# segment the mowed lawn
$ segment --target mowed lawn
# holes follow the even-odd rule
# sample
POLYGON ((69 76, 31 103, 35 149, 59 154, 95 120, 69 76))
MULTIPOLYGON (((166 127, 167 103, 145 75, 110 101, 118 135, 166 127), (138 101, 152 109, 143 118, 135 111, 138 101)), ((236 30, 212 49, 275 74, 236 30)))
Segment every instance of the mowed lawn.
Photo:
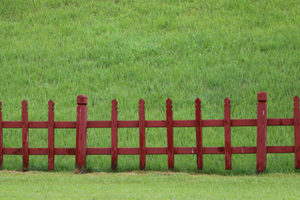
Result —
MULTIPOLYGON (((224 100, 227 96, 231 101, 231 119, 256 119, 257 92, 262 91, 268 92, 268 118, 293 118, 293 98, 300 95, 300 4, 298 0, 286 1, 278 0, 270 1, 202 0, 196 1, 162 0, 146 1, 134 0, 130 1, 54 0, 37 1, 17 0, 12 1, 4 0, 0 3, 0 97, 4 121, 21 121, 21 100, 28 100, 29 121, 47 121, 48 102, 51 98, 55 103, 55 121, 76 121, 76 96, 82 94, 88 95, 88 120, 110 120, 111 102, 114 98, 118 100, 118 120, 138 120, 138 102, 142 97, 145 101, 146 120, 166 120, 166 98, 172 98, 174 119, 195 119, 195 98, 200 97, 202 104, 202 119, 224 119, 224 100)), ((267 154, 267 174, 256 176, 256 155, 232 155, 232 170, 225 170, 224 155, 204 155, 204 168, 201 172, 196 169, 196 155, 175 155, 175 172, 168 172, 167 155, 146 155, 146 172, 139 172, 139 156, 119 155, 117 174, 110 171, 110 156, 87 156, 87 174, 74 176, 75 156, 55 156, 55 173, 47 172, 47 156, 30 156, 30 171, 25 173, 15 172, 22 169, 22 156, 4 155, 3 169, 0 173, 0 199, 32 198, 39 199, 53 198, 70 199, 135 199, 147 198, 172 199, 253 199, 257 198, 276 199, 296 199, 299 195, 299 176, 295 168, 294 154, 267 154)), ((268 127, 267 146, 294 146, 293 127, 280 127, 268 127)), ((232 146, 256 146, 256 127, 232 127, 232 146)), ((110 129, 88 129, 87 147, 111 147, 110 129)), ((203 128, 203 147, 224 147, 224 127, 203 128)), ((194 147, 196 143, 195 128, 175 128, 174 133, 174 147, 194 147)), ((57 129, 55 133, 55 148, 75 148, 76 129, 57 129)), ((146 130, 146 147, 167 147, 166 128, 150 129, 146 130)), ((119 129, 118 142, 119 147, 139 147, 138 128, 119 129)), ((29 129, 29 148, 46 148, 48 144, 47 129, 29 129)), ((22 129, 9 129, 3 128, 3 147, 22 147, 22 129)))
POLYGON ((1 178, 0 183, 0 195, 1 199, 97 199, 298 199, 300 194, 298 187, 300 183, 300 178, 299 174, 272 174, 255 176, 228 176, 181 173, 165 172, 138 172, 116 173, 96 173, 80 175, 75 175, 71 173, 28 172, 24 173, 20 172, 4 171, 0 173, 1 178))

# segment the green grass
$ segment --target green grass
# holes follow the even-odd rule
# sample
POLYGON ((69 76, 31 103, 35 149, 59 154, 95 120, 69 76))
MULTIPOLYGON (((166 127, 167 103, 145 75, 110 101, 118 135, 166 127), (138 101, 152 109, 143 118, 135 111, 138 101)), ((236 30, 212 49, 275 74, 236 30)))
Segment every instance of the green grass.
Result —
POLYGON ((262 199, 298 199, 300 193, 298 187, 300 180, 299 175, 292 175, 272 174, 256 176, 234 176, 204 175, 184 173, 156 172, 149 173, 147 172, 117 173, 96 173, 81 175, 80 176, 68 173, 30 172, 22 173, 4 171, 0 173, 1 178, 0 183, 1 199, 98 199, 200 199, 262 199))
MULTIPOLYGON (((29 121, 47 121, 48 102, 51 98, 55 103, 55 121, 76 121, 76 97, 80 94, 88 95, 88 120, 110 120, 111 99, 118 99, 119 120, 138 120, 138 102, 141 97, 146 101, 146 120, 165 120, 165 100, 170 97, 173 102, 174 119, 194 119, 194 101, 198 96, 202 102, 202 119, 223 119, 224 99, 229 96, 231 103, 232 119, 256 118, 257 91, 266 91, 268 95, 268 118, 282 118, 293 117, 293 97, 300 94, 300 27, 300 5, 298 1, 237 1, 233 0, 207 1, 120 1, 116 3, 112 1, 55 0, 39 1, 3 0, 0 4, 0 97, 2 103, 3 121, 21 121, 21 101, 25 98, 28 102, 29 121)), ((256 168, 255 155, 233 155, 233 170, 224 171, 224 155, 204 155, 204 173, 225 174, 255 174, 256 168)), ((268 172, 276 173, 281 172, 287 173, 294 172, 294 154, 275 154, 267 157, 268 172)), ((268 127, 268 138, 267 145, 293 145, 293 127, 268 127)), ((239 128, 235 127, 231 129, 233 146, 256 146, 256 127, 239 128)), ((110 129, 88 129, 88 147, 110 147, 110 129)), ((203 133, 203 146, 224 146, 224 128, 204 128, 203 133)), ((175 146, 195 146, 195 130, 191 128, 175 128, 174 140, 175 146)), ((146 130, 146 143, 147 147, 166 146, 166 128, 146 130)), ((110 156, 87 156, 87 166, 90 171, 110 171, 110 156)), ((55 147, 75 147, 75 130, 57 130, 55 134, 55 147)), ((22 147, 21 129, 3 129, 3 147, 22 147)), ((119 146, 126 147, 138 147, 138 129, 120 129, 119 146)), ((196 171, 196 157, 189 155, 175 155, 175 171, 196 171)), ((29 147, 47 147, 47 131, 29 129, 29 147)), ((153 156, 147 155, 147 170, 167 171, 167 155, 153 156)), ((139 156, 119 156, 119 171, 127 171, 138 170, 139 156)), ((74 171, 75 156, 56 156, 55 166, 57 171, 74 171)), ((4 155, 3 169, 18 170, 22 169, 22 156, 4 155)), ((47 170, 47 156, 30 156, 30 170, 47 170)))

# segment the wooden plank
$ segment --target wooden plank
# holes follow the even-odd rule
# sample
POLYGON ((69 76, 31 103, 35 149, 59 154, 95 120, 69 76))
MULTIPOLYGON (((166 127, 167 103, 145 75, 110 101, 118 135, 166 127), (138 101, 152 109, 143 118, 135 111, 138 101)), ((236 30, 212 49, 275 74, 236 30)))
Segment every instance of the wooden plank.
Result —
POLYGON ((46 121, 29 121, 28 124, 28 128, 48 128, 48 122, 46 121))
POLYGON ((170 98, 168 98, 166 102, 166 106, 167 110, 166 109, 167 123, 167 136, 168 154, 168 166, 169 170, 173 170, 174 168, 174 152, 173 135, 173 117, 172 106, 172 102, 170 98))
POLYGON ((111 148, 87 148, 87 155, 111 155, 111 148))
POLYGON ((23 162, 23 171, 25 171, 29 170, 29 144, 28 127, 28 114, 27 109, 28 111, 27 102, 28 101, 24 100, 22 102, 22 144, 23 162))
POLYGON ((162 127, 167 127, 167 122, 164 120, 148 120, 144 123, 146 123, 146 127, 155 127, 157 128, 162 127))
POLYGON ((203 147, 203 154, 224 154, 225 152, 225 147, 203 147))
POLYGON ((76 121, 56 121, 54 124, 55 128, 76 128, 76 121))
POLYGON ((168 154, 168 148, 164 147, 147 147, 146 150, 146 154, 148 155, 163 154, 168 154))
POLYGON ((271 119, 267 119, 267 125, 270 126, 285 126, 294 125, 294 119, 292 118, 269 118, 271 119))
POLYGON ((22 121, 3 121, 2 124, 2 128, 22 128, 22 121))
POLYGON ((54 150, 54 154, 57 155, 75 155, 76 153, 76 148, 55 148, 54 150))
POLYGON ((88 121, 87 124, 87 128, 111 128, 111 121, 88 121))
POLYGON ((202 149, 203 145, 202 136, 202 120, 201 105, 201 101, 198 97, 195 101, 195 109, 196 107, 195 113, 196 131, 196 144, 197 150, 196 148, 197 156, 197 168, 198 170, 202 170, 203 168, 203 153, 202 149))
POLYGON ((29 148, 29 155, 48 155, 48 148, 29 148))
POLYGON ((77 105, 78 103, 77 110, 76 133, 76 149, 75 170, 75 174, 81 173, 85 170, 86 162, 86 156, 87 136, 87 106, 88 100, 87 96, 83 95, 79 95, 77 98, 77 105))
POLYGON ((48 170, 54 170, 54 103, 51 99, 48 103, 48 170))
POLYGON ((230 121, 232 127, 235 126, 257 126, 257 119, 231 119, 231 123, 230 121))
POLYGON ((234 154, 256 154, 256 147, 231 147, 231 153, 234 154))
POLYGON ((227 170, 231 170, 232 166, 231 148, 231 126, 230 122, 231 118, 230 111, 230 102, 229 98, 226 98, 224 101, 224 120, 225 138, 225 169, 227 170))
POLYGON ((267 103, 266 105, 267 99, 267 93, 263 92, 259 92, 258 95, 257 114, 257 173, 261 173, 265 171, 266 169, 267 148, 267 103))
POLYGON ((216 119, 218 120, 202 120, 202 127, 223 127, 224 125, 224 120, 220 120, 216 119))
POLYGON ((3 163, 3 138, 2 123, 3 119, 2 118, 2 103, 0 100, 0 170, 2 169, 3 163))
POLYGON ((300 120, 299 103, 299 98, 296 96, 294 99, 294 120, 293 118, 294 126, 294 132, 295 154, 295 167, 296 169, 300 169, 300 120))
POLYGON ((142 99, 140 99, 139 104, 139 140, 140 150, 139 148, 140 154, 140 170, 144 170, 145 168, 146 161, 145 142, 145 105, 144 107, 145 101, 142 99))
POLYGON ((117 102, 115 98, 112 102, 111 122, 111 166, 112 170, 116 170, 117 168, 118 150, 118 129, 117 125, 118 117, 117 106, 117 102))
POLYGON ((23 155, 23 149, 21 148, 3 148, 3 154, 10 155, 23 155))
POLYGON ((267 153, 294 153, 295 151, 295 147, 293 146, 267 146, 267 153))
POLYGON ((139 155, 139 148, 135 147, 137 148, 118 148, 118 155, 139 155))

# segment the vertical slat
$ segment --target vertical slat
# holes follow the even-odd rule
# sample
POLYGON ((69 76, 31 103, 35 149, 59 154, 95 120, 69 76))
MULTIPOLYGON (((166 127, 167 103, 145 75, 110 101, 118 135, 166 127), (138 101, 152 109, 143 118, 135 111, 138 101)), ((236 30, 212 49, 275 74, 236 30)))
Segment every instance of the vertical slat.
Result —
POLYGON ((117 106, 117 102, 115 98, 112 102, 111 122, 111 168, 112 170, 116 170, 117 168, 117 164, 118 154, 117 150, 118 146, 118 130, 117 125, 118 117, 117 106))
POLYGON ((145 105, 144 107, 145 101, 142 99, 140 99, 139 104, 139 134, 140 152, 140 169, 143 170, 145 169, 146 160, 145 149, 145 109, 145 105))
POLYGON ((28 128, 28 111, 27 102, 28 101, 24 100, 22 102, 22 144, 23 162, 23 171, 25 171, 29 170, 29 145, 28 128))
POLYGON ((79 95, 77 98, 77 105, 78 103, 77 110, 76 133, 76 159, 75 172, 76 174, 84 172, 86 164, 86 156, 87 136, 87 106, 88 100, 87 96, 83 95, 79 95))
POLYGON ((225 168, 226 170, 230 170, 232 168, 232 164, 231 147, 231 123, 230 106, 230 101, 227 97, 224 101, 225 105, 223 106, 225 107, 224 112, 224 120, 225 138, 225 168))
POLYGON ((51 99, 48 103, 48 169, 50 170, 54 170, 54 103, 51 99))
POLYGON ((196 106, 195 104, 196 110, 195 109, 196 121, 196 137, 197 155, 197 169, 203 169, 203 161, 202 142, 202 122, 201 105, 201 101, 198 97, 195 101, 196 106))
POLYGON ((2 123, 3 119, 2 118, 2 109, 1 111, 2 107, 2 103, 0 100, 0 170, 2 169, 3 163, 3 138, 2 123))
POLYGON ((257 173, 261 173, 265 171, 266 169, 267 148, 267 99, 267 93, 265 92, 259 92, 258 95, 257 114, 257 150, 257 173))
POLYGON ((295 167, 296 169, 300 169, 300 120, 299 103, 299 98, 296 96, 294 99, 294 131, 295 149, 295 167))
POLYGON ((168 154, 168 166, 169 170, 173 170, 174 168, 174 152, 173 135, 173 118, 172 107, 172 103, 171 99, 168 98, 166 102, 167 106, 166 104, 167 111, 166 109, 167 121, 167 136, 168 154))

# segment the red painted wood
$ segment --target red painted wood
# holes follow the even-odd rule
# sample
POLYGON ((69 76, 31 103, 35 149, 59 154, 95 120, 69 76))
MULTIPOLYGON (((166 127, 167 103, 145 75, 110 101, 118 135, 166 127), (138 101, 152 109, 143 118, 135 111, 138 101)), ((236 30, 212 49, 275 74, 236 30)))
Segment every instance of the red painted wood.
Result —
POLYGON ((267 148, 267 103, 266 105, 267 97, 267 93, 263 92, 259 92, 258 95, 257 114, 257 173, 261 173, 265 171, 266 169, 267 148))
POLYGON ((54 154, 57 155, 76 155, 76 148, 55 148, 54 150, 54 154))
POLYGON ((23 171, 25 171, 29 170, 29 144, 28 127, 28 114, 27 109, 28 111, 27 102, 28 101, 24 100, 22 102, 22 144, 23 162, 23 171))
POLYGON ((231 147, 231 153, 234 154, 256 154, 256 147, 231 147))
POLYGON ((88 121, 87 123, 87 127, 90 128, 111 128, 111 121, 88 121))
POLYGON ((76 122, 70 121, 58 121, 54 123, 55 128, 76 128, 76 122))
POLYGON ((87 96, 83 95, 79 95, 77 98, 77 105, 78 103, 77 110, 76 133, 76 147, 75 172, 76 174, 81 173, 85 170, 86 163, 87 133, 87 106, 88 100, 87 96))
POLYGON ((111 148, 87 148, 87 155, 111 155, 111 148))
POLYGON ((202 120, 201 105, 201 101, 198 97, 195 101, 195 105, 196 111, 195 109, 196 129, 196 144, 197 150, 196 148, 197 156, 197 168, 198 170, 203 169, 203 155, 202 148, 203 144, 202 139, 202 120))
POLYGON ((174 168, 174 151, 173 134, 173 116, 172 107, 172 103, 171 99, 168 98, 166 102, 166 106, 167 110, 166 109, 167 121, 167 136, 168 154, 168 166, 169 170, 173 170, 174 168))
POLYGON ((231 121, 230 106, 230 102, 229 98, 226 98, 224 101, 224 120, 225 138, 225 168, 226 170, 230 170, 232 168, 232 164, 231 147, 231 121))
POLYGON ((48 169, 50 170, 54 170, 54 103, 51 99, 48 103, 48 169))
POLYGON ((293 146, 267 146, 267 153, 294 153, 295 151, 295 147, 293 146))
POLYGON ((140 99, 139 104, 139 138, 140 150, 139 148, 140 154, 140 169, 143 170, 145 169, 146 162, 145 141, 145 105, 144 107, 145 101, 142 99, 140 99))
POLYGON ((117 102, 115 99, 112 101, 111 124, 111 168, 112 170, 116 170, 117 168, 118 150, 118 129, 117 125, 118 121, 117 102))
POLYGON ((300 120, 299 103, 299 98, 296 96, 294 99, 294 133, 295 151, 295 167, 296 169, 300 169, 300 120))
POLYGON ((150 155, 161 154, 168 154, 168 148, 166 147, 147 147, 146 150, 146 154, 150 155))
POLYGON ((3 138, 2 123, 3 119, 2 118, 2 110, 1 112, 2 107, 2 103, 0 100, 0 170, 2 169, 3 163, 3 138))

